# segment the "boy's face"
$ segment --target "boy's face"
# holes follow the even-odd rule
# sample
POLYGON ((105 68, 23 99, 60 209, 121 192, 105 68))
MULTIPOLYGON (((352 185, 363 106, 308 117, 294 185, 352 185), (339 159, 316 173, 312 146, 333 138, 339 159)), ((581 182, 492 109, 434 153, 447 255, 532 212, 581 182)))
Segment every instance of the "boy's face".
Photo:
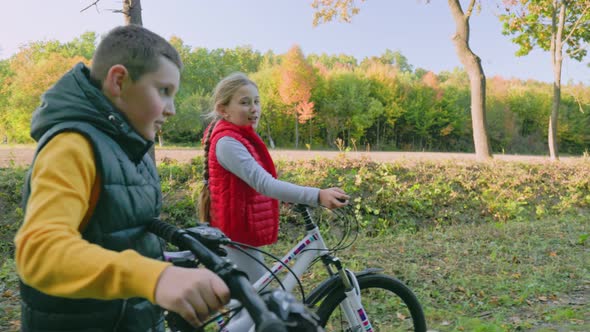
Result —
POLYGON ((157 71, 145 74, 136 81, 134 83, 128 73, 121 78, 120 89, 118 95, 112 100, 115 104, 127 117, 131 125, 141 136, 147 140, 154 141, 157 132, 161 130, 162 126, 168 117, 175 114, 174 99, 179 87, 180 81, 180 72, 177 66, 165 57, 161 57, 159 67, 157 71))
POLYGON ((245 126, 250 125, 255 128, 257 127, 259 120, 261 111, 259 94, 257 88, 250 83, 239 88, 232 97, 228 105, 219 105, 217 110, 224 119, 238 126, 245 126))

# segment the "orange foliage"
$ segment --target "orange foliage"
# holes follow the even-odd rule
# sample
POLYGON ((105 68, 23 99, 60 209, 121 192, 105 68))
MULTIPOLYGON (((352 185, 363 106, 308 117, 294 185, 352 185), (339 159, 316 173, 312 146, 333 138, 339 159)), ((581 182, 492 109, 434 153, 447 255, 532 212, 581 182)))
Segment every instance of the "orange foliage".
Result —
POLYGON ((303 123, 313 116, 313 103, 310 103, 311 93, 311 88, 315 85, 316 79, 312 66, 307 63, 299 46, 295 45, 285 54, 280 70, 280 75, 281 79, 278 88, 281 99, 286 104, 295 106, 293 109, 299 117, 300 115, 304 116, 298 120, 303 123))
POLYGON ((441 100, 443 96, 443 91, 440 87, 439 81, 437 76, 432 71, 428 71, 422 78, 422 82, 427 86, 433 89, 436 93, 436 100, 441 100))
POLYGON ((310 101, 308 102, 302 102, 297 105, 296 109, 299 115, 298 119, 300 123, 304 123, 314 117, 314 103, 310 101))

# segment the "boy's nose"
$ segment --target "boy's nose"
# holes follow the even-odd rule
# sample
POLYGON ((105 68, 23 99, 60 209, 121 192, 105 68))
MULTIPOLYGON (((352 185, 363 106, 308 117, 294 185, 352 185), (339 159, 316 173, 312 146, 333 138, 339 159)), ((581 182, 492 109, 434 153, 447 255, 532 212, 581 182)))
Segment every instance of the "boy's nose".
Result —
POLYGON ((165 115, 170 116, 175 115, 176 113, 174 103, 170 103, 165 109, 164 112, 165 115))

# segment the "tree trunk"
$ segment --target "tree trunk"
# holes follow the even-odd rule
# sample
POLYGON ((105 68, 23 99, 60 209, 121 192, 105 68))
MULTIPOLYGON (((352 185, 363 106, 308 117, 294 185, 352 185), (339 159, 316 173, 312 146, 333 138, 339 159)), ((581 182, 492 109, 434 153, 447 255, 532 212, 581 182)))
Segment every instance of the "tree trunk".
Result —
POLYGON ((123 5, 123 12, 125 17, 125 21, 127 25, 132 24, 143 26, 142 20, 141 5, 141 0, 124 0, 123 5))
POLYGON ((273 139, 272 138, 270 128, 270 126, 268 121, 266 121, 267 133, 268 138, 271 149, 273 149, 275 148, 275 144, 273 139))
POLYGON ((295 149, 299 148, 298 147, 299 139, 299 130, 298 125, 299 123, 298 118, 298 114, 296 110, 295 113, 295 149))
MULTIPOLYGON (((123 0, 123 13, 126 25, 133 24, 143 26, 141 8, 141 0, 123 0)), ((155 164, 156 160, 155 155, 155 143, 149 149, 148 153, 155 164)))
POLYGON ((380 150, 380 120, 377 120, 377 125, 376 142, 376 149, 379 150, 380 150))
MULTIPOLYGON (((565 2, 562 0, 559 10, 559 21, 557 21, 555 9, 552 19, 552 31, 551 50, 550 50, 554 76, 552 109, 549 121, 548 134, 548 142, 550 157, 550 159, 554 161, 558 160, 557 127, 558 129, 558 117, 561 95, 561 75, 563 55, 562 56, 563 44, 563 30, 565 22, 565 2)), ((558 1, 554 1, 554 8, 557 9, 558 1)))
POLYGON ((471 112, 475 153, 477 161, 484 161, 490 159, 491 155, 487 131, 485 99, 486 95, 486 81, 481 62, 479 57, 473 53, 469 46, 469 20, 475 1, 471 0, 468 9, 467 14, 464 14, 459 0, 447 0, 456 26, 456 31, 452 38, 459 58, 465 69, 470 79, 471 97, 471 112))
POLYGON ((309 130, 309 146, 311 149, 313 138, 313 132, 312 119, 310 119, 308 120, 309 130))

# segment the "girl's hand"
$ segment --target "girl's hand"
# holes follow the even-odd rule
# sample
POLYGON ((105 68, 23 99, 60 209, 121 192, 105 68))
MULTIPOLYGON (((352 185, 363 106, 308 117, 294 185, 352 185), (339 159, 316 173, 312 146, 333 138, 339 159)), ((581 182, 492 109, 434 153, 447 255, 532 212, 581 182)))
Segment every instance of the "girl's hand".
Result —
POLYGON ((348 205, 348 199, 351 197, 345 193, 342 189, 338 188, 330 188, 326 189, 321 189, 319 193, 319 204, 327 208, 332 209, 342 207, 348 205))

